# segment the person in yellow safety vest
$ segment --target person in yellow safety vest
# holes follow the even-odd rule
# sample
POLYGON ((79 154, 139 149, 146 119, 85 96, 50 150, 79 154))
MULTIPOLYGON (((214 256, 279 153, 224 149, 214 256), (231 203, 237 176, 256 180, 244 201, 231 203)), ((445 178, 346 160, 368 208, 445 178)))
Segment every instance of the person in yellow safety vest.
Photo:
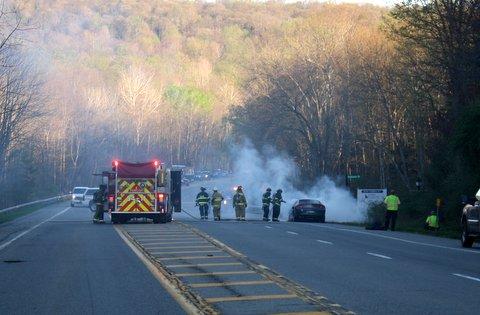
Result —
POLYGON ((201 186, 201 190, 198 194, 196 198, 196 206, 199 206, 200 214, 202 220, 207 220, 208 218, 208 206, 210 199, 208 193, 206 192, 206 188, 202 187, 201 186))
POLYGON ((216 221, 220 221, 220 213, 222 201, 224 200, 224 198, 217 188, 214 188, 211 200, 211 204, 213 209, 214 220, 216 221))
POLYGON ((244 195, 242 186, 238 186, 238 187, 235 194, 233 198, 233 206, 235 210, 236 216, 237 221, 245 221, 245 210, 247 206, 247 203, 245 195, 244 195))
POLYGON ((436 216, 436 211, 431 211, 431 212, 430 216, 427 217, 424 228, 427 230, 436 231, 439 229, 439 222, 437 214, 436 216))
POLYGON ((385 198, 384 203, 386 206, 386 210, 385 225, 383 229, 388 230, 391 221, 391 227, 390 227, 392 231, 395 231, 395 226, 399 207, 400 203, 400 199, 395 195, 395 191, 393 190, 392 190, 389 195, 385 198))

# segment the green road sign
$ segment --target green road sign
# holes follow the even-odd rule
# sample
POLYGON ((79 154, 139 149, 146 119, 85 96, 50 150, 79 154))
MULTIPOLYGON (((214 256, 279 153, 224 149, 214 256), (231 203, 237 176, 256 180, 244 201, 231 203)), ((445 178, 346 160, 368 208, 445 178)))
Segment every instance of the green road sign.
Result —
POLYGON ((360 175, 347 175, 347 178, 350 179, 360 179, 360 175))

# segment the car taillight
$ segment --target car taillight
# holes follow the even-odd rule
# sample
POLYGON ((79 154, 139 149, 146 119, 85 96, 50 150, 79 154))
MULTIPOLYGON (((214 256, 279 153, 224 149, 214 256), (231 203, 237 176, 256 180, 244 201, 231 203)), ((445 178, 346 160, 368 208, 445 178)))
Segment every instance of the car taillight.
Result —
POLYGON ((114 195, 109 195, 108 198, 108 202, 113 203, 114 201, 114 195))
POLYGON ((164 202, 165 198, 165 195, 162 193, 158 193, 157 196, 157 200, 160 202, 164 202))

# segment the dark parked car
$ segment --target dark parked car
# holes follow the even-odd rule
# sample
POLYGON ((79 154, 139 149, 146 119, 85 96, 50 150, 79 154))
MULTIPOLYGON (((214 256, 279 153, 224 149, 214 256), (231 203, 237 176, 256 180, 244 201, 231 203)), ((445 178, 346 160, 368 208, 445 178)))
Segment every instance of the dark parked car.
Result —
POLYGON ((325 223, 325 217, 326 209, 324 205, 318 200, 312 199, 300 199, 295 202, 289 212, 289 216, 288 221, 295 221, 306 220, 325 223))
POLYGON ((461 223, 462 228, 461 241, 462 246, 468 248, 472 247, 474 242, 480 242, 480 202, 478 201, 472 204, 466 204, 462 212, 461 223))

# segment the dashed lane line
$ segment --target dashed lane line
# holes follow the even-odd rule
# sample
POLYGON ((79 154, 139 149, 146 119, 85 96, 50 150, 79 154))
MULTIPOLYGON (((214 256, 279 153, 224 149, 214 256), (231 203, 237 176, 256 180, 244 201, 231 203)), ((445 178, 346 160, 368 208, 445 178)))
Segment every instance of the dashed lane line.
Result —
POLYGON ((464 274, 453 273, 452 275, 463 278, 475 281, 480 282, 480 278, 472 277, 473 276, 462 275, 464 274))
POLYGON ((298 233, 291 231, 287 231, 286 233, 293 235, 298 235, 298 233))
POLYGON ((332 245, 333 243, 328 241, 320 240, 315 240, 320 243, 332 245))
POLYGON ((205 300, 210 303, 230 302, 241 301, 246 301, 265 300, 286 299, 293 299, 300 298, 296 295, 292 294, 278 294, 276 295, 265 295, 243 296, 229 296, 225 297, 207 298, 205 300))
POLYGON ((322 228, 341 231, 344 231, 352 233, 360 234, 387 239, 398 241, 406 243, 437 248, 446 249, 456 251, 471 253, 480 254, 480 251, 471 250, 465 249, 446 246, 433 244, 424 242, 420 242, 408 240, 396 237, 378 234, 367 232, 350 229, 333 227, 331 226, 317 225, 308 223, 304 223, 307 225, 314 226, 318 228, 322 228))
POLYGON ((331 314, 354 314, 354 313, 344 308, 338 304, 330 301, 323 296, 304 287, 299 284, 292 281, 270 269, 252 260, 246 256, 207 234, 188 224, 181 222, 176 223, 195 233, 223 250, 224 253, 231 256, 251 270, 262 277, 262 280, 271 281, 277 286, 285 290, 290 294, 306 302, 311 305, 316 305, 319 309, 316 311, 326 311, 331 314))
POLYGON ((14 242, 44 224, 61 215, 70 209, 71 209, 71 207, 67 207, 67 208, 45 220, 24 231, 16 236, 10 240, 0 245, 0 250, 2 250, 7 247, 14 242))
POLYGON ((267 225, 266 227, 265 225, 265 228, 270 229, 274 229, 272 227, 267 225))
POLYGON ((366 253, 369 255, 374 256, 380 258, 387 259, 391 260, 392 258, 388 256, 380 254, 369 252, 366 253))
POLYGON ((265 280, 259 280, 257 281, 242 281, 222 282, 200 283, 196 283, 190 284, 191 287, 196 288, 222 287, 241 286, 261 285, 274 284, 274 282, 273 281, 265 280))
MULTIPOLYGON (((164 276, 173 284, 181 289, 182 295, 191 298, 194 305, 205 310, 204 314, 218 313, 214 306, 217 303, 229 302, 282 300, 297 299, 310 308, 314 305, 318 312, 326 310, 333 314, 353 314, 338 305, 298 284, 291 281, 265 266, 252 261, 245 256, 206 234, 183 223, 177 223, 172 225, 185 228, 185 232, 181 233, 181 237, 190 232, 198 238, 189 237, 193 245, 188 243, 186 239, 176 239, 175 236, 158 233, 153 234, 129 232, 128 226, 119 228, 127 239, 143 254, 146 259, 153 263, 164 276), (268 294, 271 289, 268 285, 263 293, 268 295, 240 294, 234 286, 264 286, 269 284, 288 291, 268 294), (219 292, 213 296, 203 297, 202 288, 218 288, 219 292), (185 242, 177 244, 154 244, 170 241, 185 242), (206 240, 208 244, 197 244, 198 240, 206 240), (181 268, 193 268, 191 270, 181 268)), ((161 229, 163 225, 155 228, 161 229)), ((297 235, 299 233, 289 231, 297 235)), ((234 303, 232 307, 236 307, 234 303)))

